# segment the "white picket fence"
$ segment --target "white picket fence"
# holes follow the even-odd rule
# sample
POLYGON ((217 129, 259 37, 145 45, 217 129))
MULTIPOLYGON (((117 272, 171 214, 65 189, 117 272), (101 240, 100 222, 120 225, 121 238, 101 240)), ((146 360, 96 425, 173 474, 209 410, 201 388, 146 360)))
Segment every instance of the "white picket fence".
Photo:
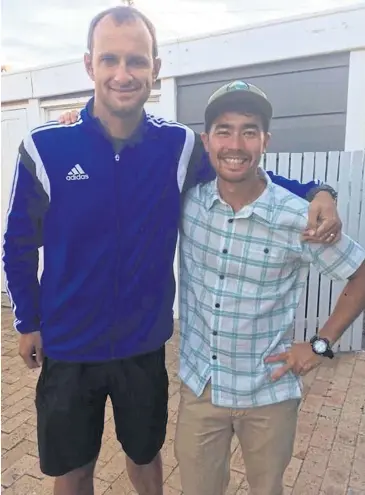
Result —
MULTIPOLYGON (((331 185, 338 193, 338 208, 343 225, 343 231, 365 248, 365 150, 356 152, 278 153, 268 153, 263 159, 262 165, 266 170, 270 170, 277 174, 304 182, 314 179, 319 179, 331 185)), ((326 276, 321 276, 316 269, 311 268, 306 287, 296 315, 294 334, 294 338, 298 340, 309 340, 324 323, 332 310, 345 284, 341 282, 332 282, 326 276)), ((344 334, 336 346, 335 351, 361 350, 364 315, 362 314, 344 334)))

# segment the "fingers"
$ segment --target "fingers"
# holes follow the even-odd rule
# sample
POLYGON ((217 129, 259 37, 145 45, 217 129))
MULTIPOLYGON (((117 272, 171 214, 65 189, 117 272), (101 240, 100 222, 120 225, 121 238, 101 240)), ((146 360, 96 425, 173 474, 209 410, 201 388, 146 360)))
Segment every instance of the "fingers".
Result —
POLYGON ((315 236, 316 235, 319 217, 319 210, 314 206, 316 205, 311 204, 309 209, 308 212, 308 218, 306 227, 305 232, 306 233, 311 237, 315 236))
POLYGON ((292 369, 292 365, 290 364, 285 364, 285 365, 277 369, 272 373, 271 377, 272 381, 277 381, 292 369))
POLYGON ((28 368, 33 369, 39 367, 39 365, 36 360, 36 358, 34 354, 34 350, 33 349, 29 350, 29 349, 25 351, 21 350, 19 351, 19 355, 20 355, 27 366, 28 368))
POLYGON ((66 112, 59 117, 58 121, 62 124, 69 125, 74 123, 77 121, 79 114, 79 113, 77 110, 74 110, 66 112))
POLYGON ((79 114, 79 112, 75 110, 74 109, 71 113, 71 123, 75 123, 77 121, 79 114))
POLYGON ((72 117, 72 113, 71 112, 67 112, 63 117, 63 123, 67 125, 69 125, 73 123, 72 117))
POLYGON ((41 367, 43 362, 43 349, 39 347, 37 349, 36 347, 35 360, 36 362, 39 367, 41 367))
POLYGON ((288 359, 288 354, 287 352, 283 352, 278 354, 269 356, 265 358, 265 362, 268 363, 272 363, 276 362, 285 361, 288 359))
POLYGON ((341 236, 342 223, 339 218, 335 218, 330 220, 324 220, 318 228, 317 231, 317 236, 321 242, 334 242, 335 239, 341 236))
POLYGON ((58 121, 59 123, 64 124, 70 124, 70 112, 67 112, 59 116, 58 121))
POLYGON ((71 123, 75 123, 77 121, 79 114, 79 113, 77 110, 73 110, 71 113, 71 123))
POLYGON ((304 242, 321 243, 331 244, 335 243, 339 241, 341 237, 341 229, 338 228, 338 224, 336 222, 335 226, 332 226, 325 220, 317 230, 314 235, 309 235, 308 231, 304 231, 302 235, 302 239, 304 242))

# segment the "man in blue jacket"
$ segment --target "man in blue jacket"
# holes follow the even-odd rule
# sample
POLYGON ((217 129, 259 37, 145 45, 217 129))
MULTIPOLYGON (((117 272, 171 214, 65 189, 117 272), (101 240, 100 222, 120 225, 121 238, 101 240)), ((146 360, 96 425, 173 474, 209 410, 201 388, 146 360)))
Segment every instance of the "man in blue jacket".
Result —
MULTIPOLYGON (((15 327, 20 334, 19 352, 29 368, 42 367, 36 393, 40 463, 42 472, 55 478, 54 495, 89 495, 93 493, 93 472, 101 445, 106 397, 110 396, 113 406, 117 437, 126 453, 129 476, 139 495, 162 495, 162 472, 160 450, 164 442, 167 419, 168 382, 164 345, 173 332, 173 304, 175 293, 173 265, 181 207, 181 194, 198 183, 211 180, 214 175, 199 137, 184 125, 148 115, 142 110, 160 70, 154 27, 147 18, 133 8, 117 7, 98 14, 91 23, 85 64, 89 75, 95 84, 95 94, 74 124, 48 123, 30 132, 21 143, 11 196, 4 242, 4 266, 9 294, 15 315, 15 327), (44 246, 44 270, 40 284, 37 277, 39 246, 44 246)), ((273 175, 272 181, 311 201, 313 221, 324 220, 314 241, 337 240, 341 230, 332 189, 314 182, 303 184, 273 175)))

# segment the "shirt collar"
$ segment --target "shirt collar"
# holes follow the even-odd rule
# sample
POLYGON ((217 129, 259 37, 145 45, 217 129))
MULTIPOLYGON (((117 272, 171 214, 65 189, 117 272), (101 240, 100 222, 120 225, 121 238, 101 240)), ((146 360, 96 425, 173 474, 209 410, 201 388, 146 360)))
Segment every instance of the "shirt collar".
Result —
MULTIPOLYGON (((243 207, 240 211, 235 214, 236 218, 249 218, 253 213, 269 223, 271 223, 275 204, 275 195, 274 191, 275 187, 268 174, 259 166, 259 171, 263 176, 267 184, 266 188, 260 196, 252 203, 243 207)), ((211 210, 217 201, 222 204, 226 204, 222 199, 219 192, 216 178, 215 180, 210 183, 206 193, 205 204, 207 210, 211 210)))
MULTIPOLYGON (((81 112, 81 117, 84 122, 92 129, 98 132, 111 141, 111 138, 106 131, 99 118, 93 115, 94 101, 94 97, 92 97, 81 112)), ((125 145, 131 145, 136 144, 142 142, 148 128, 148 123, 147 116, 145 110, 143 110, 143 114, 141 120, 139 124, 133 133, 129 138, 125 140, 125 145)))

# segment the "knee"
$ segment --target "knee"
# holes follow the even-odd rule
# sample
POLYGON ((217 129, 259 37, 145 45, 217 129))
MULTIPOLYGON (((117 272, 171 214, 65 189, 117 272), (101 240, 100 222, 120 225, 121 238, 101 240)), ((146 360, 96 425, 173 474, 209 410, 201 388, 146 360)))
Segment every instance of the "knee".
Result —
POLYGON ((56 478, 62 480, 67 480, 70 482, 78 483, 82 483, 91 478, 93 478, 96 462, 94 459, 93 461, 84 466, 75 469, 63 475, 56 478))
POLYGON ((137 456, 133 456, 133 458, 131 458, 127 453, 126 458, 127 466, 135 469, 139 469, 137 468, 143 469, 143 467, 157 464, 162 463, 160 450, 156 455, 155 451, 154 453, 144 453, 137 456))

